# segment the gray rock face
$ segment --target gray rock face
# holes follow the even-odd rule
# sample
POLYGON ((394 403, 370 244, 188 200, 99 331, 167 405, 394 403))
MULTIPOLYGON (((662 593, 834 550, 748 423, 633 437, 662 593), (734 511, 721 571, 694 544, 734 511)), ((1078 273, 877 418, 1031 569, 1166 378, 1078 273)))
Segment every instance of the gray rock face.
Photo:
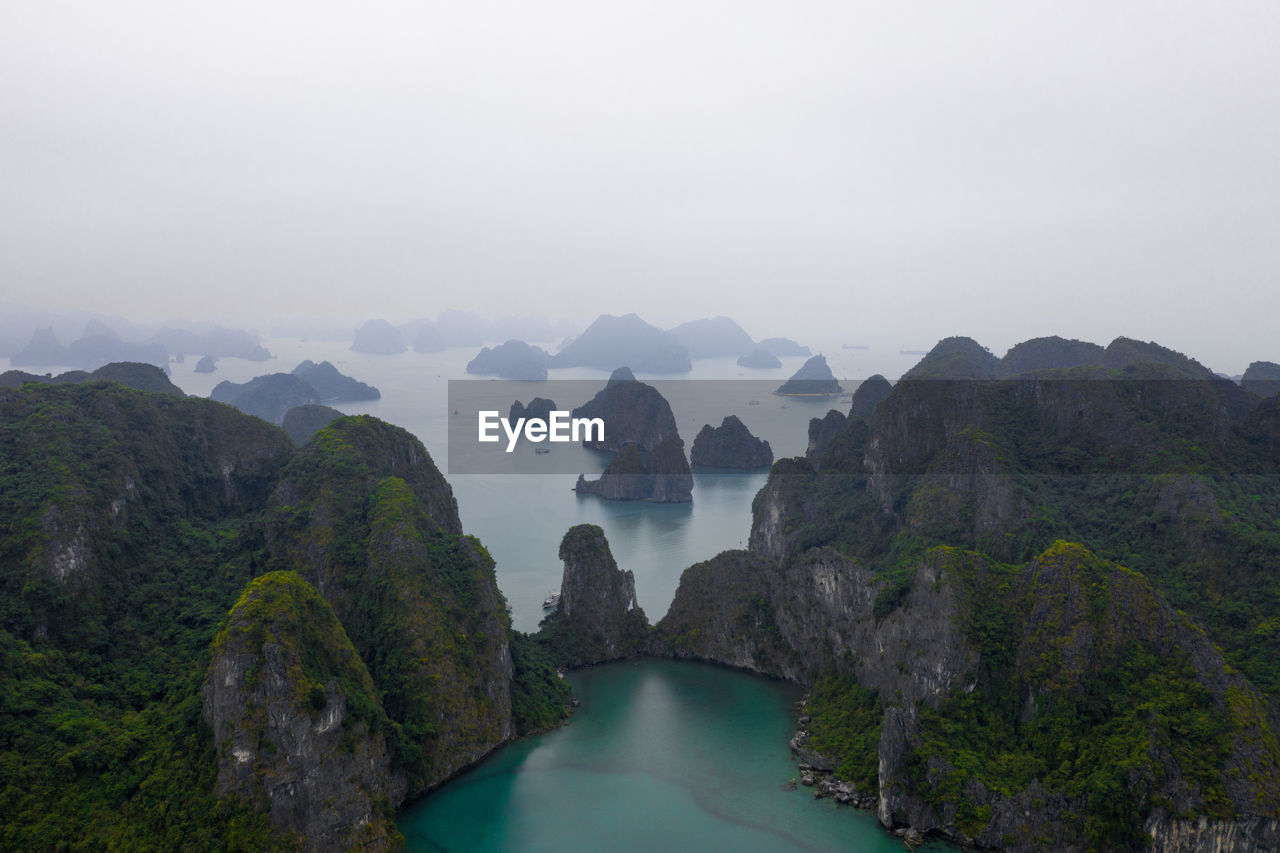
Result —
POLYGON ((400 331, 385 319, 374 319, 366 322, 354 332, 354 343, 349 347, 352 351, 375 354, 399 354, 407 349, 400 331))
POLYGON ((199 359, 194 369, 195 373, 211 373, 216 371, 216 359, 210 355, 205 355, 199 359))
MULTIPOLYGON (((807 685, 820 672, 847 671, 885 701, 878 751, 878 816, 885 827, 908 826, 981 848, 1017 851, 1086 849, 1080 822, 1086 799, 1046 790, 1037 782, 1006 796, 973 782, 964 790, 965 799, 991 816, 977 825, 958 820, 954 801, 939 810, 922 791, 919 775, 920 708, 935 708, 950 695, 973 690, 984 669, 969 626, 988 602, 982 591, 995 570, 976 554, 939 549, 917 564, 901 602, 886 612, 876 609, 887 583, 832 550, 815 550, 781 564, 763 555, 731 551, 686 570, 668 615, 657 625, 651 647, 659 654, 709 660, 807 685)), ((1158 598, 1139 576, 1106 566, 1100 582, 1084 548, 1062 544, 1019 570, 1009 587, 1024 591, 1030 606, 1009 645, 1019 672, 1035 672, 1048 659, 1060 666, 1034 685, 1022 712, 1030 720, 1061 686, 1060 680, 1077 678, 1115 648, 1134 642, 1161 658, 1185 661, 1201 685, 1217 697, 1257 695, 1194 625, 1158 598), (1108 584, 1106 615, 1099 616, 1094 590, 1108 584)), ((1187 820, 1176 816, 1203 808, 1193 785, 1183 780, 1171 755, 1161 752, 1164 769, 1133 784, 1151 785, 1167 809, 1157 807, 1145 825, 1162 850, 1252 851, 1274 843, 1277 819, 1259 808, 1275 759, 1267 753, 1265 721, 1260 718, 1243 729, 1222 769, 1225 791, 1241 817, 1233 821, 1187 820)), ((830 762, 808 750, 806 737, 796 736, 791 746, 813 771, 823 771, 830 762)), ((932 785, 955 768, 931 754, 924 765, 925 777, 932 785)))
POLYGON ((764 369, 777 368, 782 366, 781 362, 776 355, 766 349, 757 347, 747 354, 738 357, 736 363, 740 366, 752 369, 764 369))
POLYGON ((860 417, 869 422, 872 420, 875 411, 880 402, 889 396, 892 390, 890 383, 881 375, 875 374, 862 382, 852 396, 849 417, 860 417))
POLYGON ((654 387, 635 379, 630 369, 623 367, 614 371, 605 387, 590 401, 572 410, 572 417, 601 418, 605 423, 604 441, 584 442, 585 446, 600 450, 618 451, 628 444, 634 444, 643 451, 652 450, 668 438, 673 438, 682 446, 674 416, 669 404, 654 387))
POLYGON ((692 358, 706 358, 732 356, 741 356, 749 352, 754 346, 752 339, 735 321, 725 315, 712 318, 705 318, 684 323, 671 329, 669 333, 684 345, 692 358))
POLYGON ((782 337, 765 338, 757 343, 758 347, 778 357, 803 356, 807 357, 812 354, 809 347, 801 345, 790 339, 782 337))
POLYGON ((296 406, 317 404, 321 401, 315 390, 304 380, 291 374, 277 373, 255 378, 246 383, 240 384, 224 381, 215 386, 209 399, 229 404, 244 412, 261 418, 277 425, 281 424, 287 411, 296 406))
POLYGON ((633 444, 626 445, 614 458, 598 480, 588 481, 580 474, 574 489, 579 493, 592 494, 610 500, 649 500, 659 503, 691 502, 693 481, 691 470, 676 439, 668 438, 651 451, 643 451, 633 444))
POLYGON ((823 355, 818 355, 811 358, 785 383, 774 392, 781 395, 810 396, 829 396, 841 393, 842 389, 832 373, 823 355))
POLYGON ((732 414, 723 419, 721 426, 716 429, 706 424, 696 437, 691 450, 691 462, 695 465, 734 469, 750 469, 770 466, 773 461, 773 454, 769 443, 752 435, 740 419, 732 414))
POLYGON ((649 373, 687 373, 692 367, 687 348, 672 334, 650 325, 633 313, 621 316, 601 315, 579 336, 566 344, 551 360, 550 367, 583 366, 609 370, 628 365, 637 370, 649 373))
POLYGON ((553 616, 558 632, 573 639, 561 645, 571 650, 563 663, 570 666, 584 666, 632 656, 640 652, 648 629, 647 620, 637 601, 633 573, 618 568, 601 528, 594 525, 578 525, 567 531, 560 545, 559 556, 564 564, 559 607, 553 616))
POLYGON ((822 419, 814 418, 810 420, 808 427, 808 441, 805 458, 811 462, 815 462, 823 456, 830 445, 845 427, 847 418, 840 412, 836 410, 830 410, 822 419))
POLYGON ((391 850, 391 825, 384 808, 402 802, 407 785, 403 775, 394 769, 383 735, 370 733, 369 720, 352 716, 349 691, 358 691, 364 703, 376 695, 371 679, 333 613, 310 586, 292 572, 276 572, 255 580, 232 612, 218 640, 203 691, 203 716, 213 733, 218 765, 216 794, 241 798, 267 813, 275 829, 299 834, 307 851, 391 850))
POLYGON ((536 397, 531 400, 527 406, 523 404, 518 400, 513 403, 509 410, 508 418, 511 423, 516 423, 520 418, 548 420, 551 412, 557 410, 555 402, 546 398, 536 397))
POLYGON ((296 445, 300 446, 306 444, 316 432, 334 420, 343 416, 342 412, 327 406, 319 405, 304 405, 290 408, 285 414, 281 425, 296 445))
POLYGON ((1264 361, 1255 361, 1249 365, 1242 377, 1240 384, 1246 390, 1263 397, 1270 397, 1280 391, 1280 364, 1264 361))
POLYGON ((306 359, 292 371, 292 375, 296 376, 303 380, 315 390, 318 397, 324 401, 342 400, 347 401, 376 400, 381 397, 378 389, 341 373, 332 363, 325 361, 318 364, 306 359))
POLYGON ((547 379, 547 366, 551 357, 542 349, 519 340, 510 340, 496 347, 484 347, 466 366, 466 373, 484 375, 494 375, 504 379, 537 381, 547 379))

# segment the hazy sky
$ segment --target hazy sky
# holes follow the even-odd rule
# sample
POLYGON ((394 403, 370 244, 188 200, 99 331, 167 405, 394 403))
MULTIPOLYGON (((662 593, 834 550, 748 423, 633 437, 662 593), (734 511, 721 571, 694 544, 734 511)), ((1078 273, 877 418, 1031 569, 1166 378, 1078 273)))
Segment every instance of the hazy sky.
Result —
POLYGON ((344 317, 432 315, 445 308, 588 316, 635 311, 662 323, 727 312, 756 334, 926 345, 947 334, 970 334, 998 351, 1033 334, 1154 338, 1228 369, 1280 351, 1280 2, 873 3, 627 2, 74 2, 5 0, 0 6, 0 298, 52 308, 83 307, 141 317, 307 313, 344 317))

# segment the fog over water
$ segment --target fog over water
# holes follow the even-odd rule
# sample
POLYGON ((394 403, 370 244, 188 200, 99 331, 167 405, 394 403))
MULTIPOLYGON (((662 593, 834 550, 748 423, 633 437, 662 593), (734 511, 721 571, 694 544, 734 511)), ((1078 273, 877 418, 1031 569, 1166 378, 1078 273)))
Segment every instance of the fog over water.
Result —
POLYGON ((969 334, 999 353, 1024 338, 1053 333, 1105 342, 1120 334, 1159 341, 1233 374, 1258 357, 1279 360, 1269 332, 1280 301, 1280 51, 1280 7, 1273 3, 916 4, 699 2, 399 3, 44 3, 13 0, 0 13, 0 301, 119 313, 134 318, 216 318, 265 329, 278 316, 304 313, 348 324, 374 315, 404 320, 450 308, 558 315, 583 325, 598 314, 635 311, 660 326, 723 312, 757 336, 786 335, 826 350, 847 342, 888 350, 926 348, 943 335, 969 334))

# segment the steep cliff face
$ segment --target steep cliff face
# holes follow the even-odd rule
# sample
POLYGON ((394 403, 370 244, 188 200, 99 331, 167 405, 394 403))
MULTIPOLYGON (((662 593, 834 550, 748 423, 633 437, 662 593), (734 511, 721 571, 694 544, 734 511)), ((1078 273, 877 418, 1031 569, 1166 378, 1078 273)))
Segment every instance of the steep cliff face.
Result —
POLYGON ((288 409, 298 406, 320 404, 320 396, 306 381, 292 374, 276 373, 254 378, 246 383, 220 382, 211 392, 210 399, 231 405, 244 412, 261 418, 271 423, 280 425, 288 409))
POLYGON ((546 398, 534 397, 526 407, 518 400, 514 401, 509 410, 508 419, 513 423, 522 418, 548 420, 551 412, 557 409, 554 401, 546 398))
POLYGON ((605 425, 603 440, 586 441, 583 445, 599 450, 618 451, 630 443, 645 451, 653 450, 666 439, 674 439, 682 445, 674 417, 669 404, 654 387, 636 380, 630 369, 623 367, 614 370, 605 388, 598 392, 592 400, 572 410, 573 418, 601 418, 605 425))
POLYGON ((828 396, 841 393, 842 389, 830 369, 824 356, 820 354, 807 360, 796 373, 774 392, 781 395, 816 396, 828 396))
POLYGON ((391 745, 406 771, 410 796, 433 786, 489 752, 512 735, 510 686, 512 664, 507 635, 509 626, 489 555, 474 539, 462 536, 452 492, 418 440, 402 430, 367 417, 338 419, 319 432, 285 469, 268 522, 268 543, 279 566, 294 569, 316 587, 335 610, 369 668, 393 725, 391 745))
POLYGON ((1204 815, 1210 823, 1196 831, 1246 850, 1269 843, 1280 796, 1280 748, 1266 720, 1264 700, 1247 681, 1228 667, 1201 630, 1158 598, 1144 579, 1064 542, 1022 567, 1000 567, 973 553, 938 548, 900 574, 877 576, 832 551, 815 550, 785 564, 734 551, 686 570, 672 607, 656 629, 652 647, 661 654, 710 660, 814 686, 808 709, 822 708, 833 683, 823 673, 844 673, 884 704, 878 726, 839 734, 849 710, 815 715, 793 742, 807 773, 874 766, 875 790, 847 789, 847 800, 874 793, 881 820, 992 849, 1126 849, 1151 832, 1174 850, 1195 834, 1185 815, 1204 815), (1104 794, 1113 778, 1124 790, 1104 794))
POLYGON ((714 428, 706 423, 695 439, 691 451, 691 464, 703 466, 736 469, 750 469, 770 466, 773 461, 773 454, 768 442, 754 436, 737 416, 731 415, 724 418, 720 427, 714 428))
POLYGON ((677 439, 667 438, 651 451, 643 451, 633 444, 628 444, 616 455, 599 479, 590 482, 580 474, 574 490, 583 494, 592 494, 610 500, 650 500, 657 503, 691 502, 693 481, 691 470, 677 439))
POLYGON ((859 384, 851 397, 850 417, 859 417, 869 422, 873 419, 875 411, 880 402, 889 396, 892 386, 885 377, 879 374, 874 374, 859 384))
POLYGON ((1271 531, 1279 507, 1280 404, 1255 399, 1183 356, 1152 344, 1120 339, 1107 348, 1023 348, 1018 357, 1104 361, 987 382, 934 376, 1002 376, 1010 369, 969 340, 944 341, 915 378, 905 378, 876 406, 871 425, 854 416, 817 424, 810 460, 780 460, 754 502, 749 552, 730 552, 686 570, 671 609, 655 631, 655 651, 707 659, 811 685, 813 691, 793 744, 807 782, 846 802, 875 801, 885 825, 910 826, 983 847, 1015 850, 1208 849, 1249 851, 1274 847, 1280 767, 1274 698, 1280 683, 1269 619, 1277 585, 1264 566, 1280 554, 1271 531), (1123 559, 1136 573, 1057 539, 1066 531, 1109 559, 1123 559))
POLYGON ((217 794, 247 801, 266 814, 279 833, 296 836, 304 849, 317 851, 374 850, 396 849, 401 841, 390 819, 392 807, 402 800, 407 782, 395 768, 382 732, 387 723, 371 677, 332 610, 309 584, 293 572, 274 572, 254 579, 237 602, 213 645, 213 657, 203 689, 203 716, 212 731, 217 751, 217 794))
POLYGON ((555 612, 548 618, 539 636, 560 666, 580 667, 633 656, 641 651, 648 632, 647 618, 637 603, 633 573, 618 568, 601 528, 595 525, 578 525, 568 530, 561 542, 559 555, 564 564, 560 601, 555 612))

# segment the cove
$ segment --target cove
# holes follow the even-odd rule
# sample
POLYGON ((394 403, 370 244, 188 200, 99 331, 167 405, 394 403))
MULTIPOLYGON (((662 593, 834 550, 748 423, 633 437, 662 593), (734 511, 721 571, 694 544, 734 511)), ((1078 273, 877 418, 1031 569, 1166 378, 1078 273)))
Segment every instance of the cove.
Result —
MULTIPOLYGON (((814 798, 811 788, 787 786, 799 774, 786 742, 795 729, 795 704, 802 692, 793 686, 706 664, 649 659, 594 667, 568 676, 582 704, 568 725, 512 744, 402 811, 396 820, 410 851, 628 851, 730 849, 737 851, 906 851, 903 842, 883 832, 872 814, 814 798)), ((920 850, 955 850, 938 842, 920 850)))

